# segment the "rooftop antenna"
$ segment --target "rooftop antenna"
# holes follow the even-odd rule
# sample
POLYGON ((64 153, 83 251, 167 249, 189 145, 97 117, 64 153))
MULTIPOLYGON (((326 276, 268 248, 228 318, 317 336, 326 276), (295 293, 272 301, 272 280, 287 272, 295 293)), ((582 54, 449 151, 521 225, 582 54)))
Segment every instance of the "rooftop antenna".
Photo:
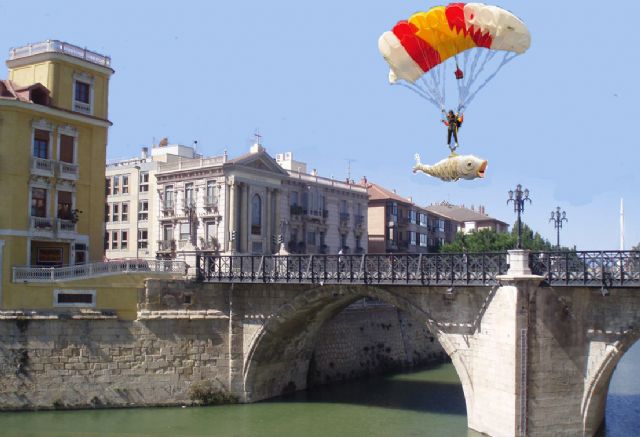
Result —
POLYGON ((620 201, 620 250, 624 252, 624 209, 623 198, 621 198, 620 201))
POLYGON ((354 159, 346 159, 348 167, 347 170, 347 180, 350 181, 351 179, 351 163, 357 161, 354 159))

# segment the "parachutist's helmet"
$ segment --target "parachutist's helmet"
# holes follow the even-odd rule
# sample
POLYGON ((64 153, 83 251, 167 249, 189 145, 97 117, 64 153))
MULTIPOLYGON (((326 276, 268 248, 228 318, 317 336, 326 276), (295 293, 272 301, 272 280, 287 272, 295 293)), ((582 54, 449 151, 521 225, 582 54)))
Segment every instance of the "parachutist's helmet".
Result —
POLYGON ((454 114, 453 110, 449 110, 448 115, 453 116, 454 114))

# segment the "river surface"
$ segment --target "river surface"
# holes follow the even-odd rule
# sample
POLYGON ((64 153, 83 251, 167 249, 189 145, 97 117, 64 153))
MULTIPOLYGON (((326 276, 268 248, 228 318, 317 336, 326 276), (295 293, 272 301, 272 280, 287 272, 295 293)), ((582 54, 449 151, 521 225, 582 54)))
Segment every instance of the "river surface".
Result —
MULTIPOLYGON (((446 364, 432 369, 386 377, 355 381, 338 386, 318 388, 308 392, 300 392, 290 398, 261 402, 256 404, 207 407, 69 411, 15 413, 0 413, 0 435, 4 437, 21 436, 47 437, 104 436, 162 436, 279 437, 390 437, 480 437, 481 435, 467 429, 465 404, 462 389, 452 365, 446 364)), ((608 399, 604 437, 629 437, 640 436, 640 354, 640 345, 636 345, 623 359, 614 374, 608 399)))

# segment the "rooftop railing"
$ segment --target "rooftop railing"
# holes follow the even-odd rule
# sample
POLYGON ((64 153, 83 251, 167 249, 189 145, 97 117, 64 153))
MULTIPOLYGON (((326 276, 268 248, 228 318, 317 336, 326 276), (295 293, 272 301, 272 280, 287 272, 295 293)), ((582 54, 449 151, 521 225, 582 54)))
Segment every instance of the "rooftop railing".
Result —
POLYGON ((118 260, 85 264, 62 267, 41 267, 27 266, 13 267, 13 282, 23 282, 27 283, 34 282, 42 283, 59 281, 76 280, 111 275, 137 273, 170 274, 184 274, 186 265, 184 261, 171 260, 139 259, 131 259, 127 260, 118 260))
POLYGON ((106 67, 110 67, 111 63, 111 58, 107 56, 62 41, 56 40, 47 40, 45 41, 10 49, 9 60, 13 60, 47 52, 61 53, 75 57, 89 62, 98 65, 106 67))

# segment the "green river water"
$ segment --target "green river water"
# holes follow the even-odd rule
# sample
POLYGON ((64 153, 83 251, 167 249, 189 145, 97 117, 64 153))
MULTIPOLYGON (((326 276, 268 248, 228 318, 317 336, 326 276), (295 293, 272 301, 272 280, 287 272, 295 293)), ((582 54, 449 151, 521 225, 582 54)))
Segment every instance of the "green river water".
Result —
MULTIPOLYGON (((308 392, 299 392, 293 397, 262 402, 256 404, 207 407, 70 411, 0 413, 0 436, 68 437, 83 436, 143 436, 298 437, 413 437, 457 437, 480 437, 479 433, 468 430, 466 424, 466 411, 462 388, 452 365, 446 364, 432 369, 397 375, 350 382, 338 386, 318 388, 308 392)), ((614 375, 608 400, 606 430, 602 435, 608 437, 629 437, 640 436, 640 384, 636 376, 640 367, 640 348, 636 347, 629 352, 614 375)))

